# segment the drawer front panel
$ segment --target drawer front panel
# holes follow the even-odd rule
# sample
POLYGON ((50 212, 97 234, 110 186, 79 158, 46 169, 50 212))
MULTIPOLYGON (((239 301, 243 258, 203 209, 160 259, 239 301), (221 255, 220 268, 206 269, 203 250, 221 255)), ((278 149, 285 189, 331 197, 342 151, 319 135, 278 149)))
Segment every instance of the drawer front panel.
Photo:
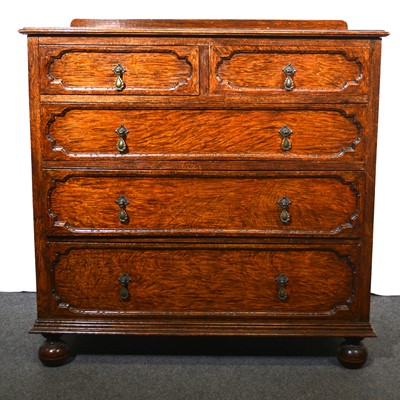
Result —
POLYGON ((47 200, 52 234, 102 234, 173 235, 338 235, 353 237, 362 234, 362 213, 363 173, 345 173, 341 176, 316 174, 285 176, 278 174, 251 178, 241 175, 233 177, 203 176, 165 176, 143 177, 121 176, 121 173, 109 175, 81 176, 72 172, 69 176, 59 171, 59 178, 53 180, 47 200))
POLYGON ((208 315, 231 312, 230 316, 258 313, 267 316, 332 316, 338 312, 349 312, 354 299, 356 289, 355 272, 359 256, 359 246, 339 246, 335 248, 323 247, 309 248, 302 246, 284 247, 264 246, 257 249, 236 248, 232 245, 221 247, 216 246, 170 247, 160 244, 157 249, 115 244, 108 247, 92 245, 73 246, 51 255, 51 291, 59 309, 66 309, 70 312, 96 315, 97 314, 117 316, 151 314, 165 314, 208 315))
POLYGON ((322 92, 329 93, 368 94, 368 49, 364 47, 351 47, 342 42, 330 47, 314 47, 314 45, 284 46, 276 46, 276 44, 261 46, 216 46, 212 48, 211 61, 211 91, 216 92, 247 93, 251 92, 257 94, 276 92, 288 95, 292 93, 305 92, 315 93, 322 92))
POLYGON ((189 95, 198 95, 199 86, 199 49, 195 46, 132 46, 118 47, 110 46, 82 48, 78 47, 74 48, 58 46, 56 47, 46 46, 41 49, 42 65, 41 93, 47 93, 70 94, 74 93, 85 94, 121 94, 166 95, 170 94, 189 95))
POLYGON ((92 158, 100 157, 183 159, 239 159, 304 160, 315 159, 321 161, 330 161, 344 157, 360 161, 364 159, 364 149, 363 130, 365 110, 363 107, 355 108, 337 108, 300 110, 296 109, 250 110, 131 110, 66 108, 48 105, 43 113, 44 129, 47 133, 44 139, 45 159, 52 160, 92 158))

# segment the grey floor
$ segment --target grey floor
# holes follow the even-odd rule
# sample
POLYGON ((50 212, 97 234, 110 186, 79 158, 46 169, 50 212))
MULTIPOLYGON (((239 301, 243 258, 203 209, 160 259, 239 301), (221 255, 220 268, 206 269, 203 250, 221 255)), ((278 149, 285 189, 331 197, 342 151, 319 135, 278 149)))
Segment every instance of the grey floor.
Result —
POLYGON ((377 400, 400 400, 400 297, 372 297, 372 310, 371 317, 378 339, 364 339, 369 351, 369 360, 362 370, 347 370, 338 365, 335 355, 338 339, 274 339, 144 338, 76 336, 65 336, 66 340, 76 354, 73 361, 62 367, 46 369, 37 359, 37 350, 42 342, 41 336, 27 334, 35 318, 35 293, 0 293, 0 400, 93 399, 141 399, 171 399, 175 400, 218 399, 241 400, 264 399, 302 399, 345 400, 370 399, 377 400))

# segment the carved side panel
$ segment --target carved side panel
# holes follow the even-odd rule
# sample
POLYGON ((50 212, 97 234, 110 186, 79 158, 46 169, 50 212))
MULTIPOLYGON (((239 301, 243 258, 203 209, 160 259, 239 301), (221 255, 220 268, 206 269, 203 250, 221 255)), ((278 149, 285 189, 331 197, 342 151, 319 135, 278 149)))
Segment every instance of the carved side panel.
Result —
POLYGON ((140 317, 145 316, 213 316, 242 317, 246 315, 276 317, 334 317, 337 312, 350 314, 356 288, 356 266, 358 261, 359 246, 311 247, 297 245, 290 248, 282 246, 256 246, 252 249, 232 245, 221 248, 215 245, 169 246, 164 244, 155 249, 148 245, 129 247, 121 245, 106 247, 99 245, 76 245, 54 255, 50 270, 53 296, 61 313, 62 309, 78 314, 140 317), (287 296, 284 302, 278 297, 279 286, 275 278, 283 273, 288 280, 285 285, 287 296), (121 298, 121 287, 128 295, 121 298))
POLYGON ((130 94, 198 94, 198 80, 199 70, 198 59, 199 51, 197 46, 183 46, 160 48, 150 46, 117 48, 113 47, 91 47, 83 49, 59 46, 55 47, 47 46, 42 49, 42 67, 43 71, 41 85, 42 93, 98 93, 117 94, 121 93, 130 94), (122 80, 117 84, 118 79, 122 80))

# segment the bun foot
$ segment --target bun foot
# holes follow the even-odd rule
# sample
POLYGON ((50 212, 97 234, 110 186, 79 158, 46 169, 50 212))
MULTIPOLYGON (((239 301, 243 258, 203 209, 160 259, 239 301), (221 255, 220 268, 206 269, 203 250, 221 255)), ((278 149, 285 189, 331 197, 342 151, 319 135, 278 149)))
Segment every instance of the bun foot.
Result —
POLYGON ((45 365, 51 367, 56 366, 60 366, 66 363, 70 355, 69 351, 68 346, 65 342, 60 339, 61 335, 43 335, 46 339, 42 346, 39 348, 38 355, 41 362, 45 365))
POLYGON ((348 338, 339 346, 337 354, 338 361, 345 367, 351 369, 357 369, 362 367, 366 362, 368 357, 368 353, 366 348, 363 343, 361 343, 362 338, 359 339, 355 338, 348 338))

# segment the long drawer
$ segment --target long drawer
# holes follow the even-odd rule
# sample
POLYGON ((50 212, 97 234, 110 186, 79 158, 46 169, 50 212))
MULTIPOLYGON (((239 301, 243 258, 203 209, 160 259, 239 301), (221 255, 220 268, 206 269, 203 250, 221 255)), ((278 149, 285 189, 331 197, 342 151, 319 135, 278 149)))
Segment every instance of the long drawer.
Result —
POLYGON ((333 236, 358 237, 362 232, 364 194, 364 174, 360 172, 342 173, 265 173, 194 173, 173 171, 168 174, 157 171, 145 171, 133 173, 128 171, 105 171, 95 173, 57 170, 48 172, 51 177, 48 190, 48 213, 49 233, 54 235, 81 234, 91 234, 178 235, 250 235, 333 236))
POLYGON ((47 258, 51 264, 46 277, 50 285, 48 306, 58 315, 84 314, 88 316, 109 316, 114 317, 154 315, 169 315, 172 311, 175 316, 203 315, 209 317, 213 315, 288 317, 335 317, 339 315, 351 317, 357 290, 356 271, 359 261, 360 249, 358 245, 276 245, 254 245, 250 248, 238 245, 206 245, 130 244, 50 243, 47 258))
POLYGON ((43 111, 43 129, 47 134, 43 136, 44 160, 74 160, 106 158, 135 159, 213 159, 308 160, 327 161, 338 160, 348 160, 363 161, 365 152, 365 107, 336 106, 321 106, 309 109, 281 108, 258 110, 193 110, 161 109, 148 110, 128 109, 114 109, 106 106, 96 107, 64 105, 46 105, 43 111))

